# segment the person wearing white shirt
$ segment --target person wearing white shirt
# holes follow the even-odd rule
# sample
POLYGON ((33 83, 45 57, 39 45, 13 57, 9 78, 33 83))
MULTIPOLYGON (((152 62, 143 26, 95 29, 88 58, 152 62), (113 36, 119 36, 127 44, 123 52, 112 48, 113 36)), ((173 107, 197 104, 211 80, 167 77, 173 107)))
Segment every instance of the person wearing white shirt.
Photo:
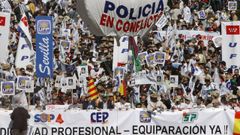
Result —
POLYGON ((130 103, 126 102, 126 98, 122 96, 120 100, 120 102, 115 103, 115 109, 120 110, 126 110, 130 109, 131 105, 130 103))

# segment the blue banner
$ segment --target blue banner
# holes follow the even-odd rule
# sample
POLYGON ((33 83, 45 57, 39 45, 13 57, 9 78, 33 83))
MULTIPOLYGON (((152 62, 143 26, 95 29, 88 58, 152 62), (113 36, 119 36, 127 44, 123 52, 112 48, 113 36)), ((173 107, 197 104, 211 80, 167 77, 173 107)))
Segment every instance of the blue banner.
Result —
POLYGON ((52 17, 50 16, 37 16, 36 19, 36 30, 37 28, 36 37, 36 73, 37 77, 41 77, 44 78, 48 77, 52 78, 53 74, 53 43, 52 24, 52 17))

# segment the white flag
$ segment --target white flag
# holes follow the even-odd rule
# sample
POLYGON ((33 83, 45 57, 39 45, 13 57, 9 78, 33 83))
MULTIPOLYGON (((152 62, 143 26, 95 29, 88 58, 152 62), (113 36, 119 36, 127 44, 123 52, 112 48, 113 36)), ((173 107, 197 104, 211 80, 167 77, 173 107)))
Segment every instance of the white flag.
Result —
MULTIPOLYGON (((26 36, 28 40, 30 43, 31 44, 32 44, 32 39, 31 35, 29 31, 29 27, 28 20, 24 12, 23 15, 18 25, 19 27, 26 36)), ((31 49, 31 45, 30 46, 31 49)))
POLYGON ((18 47, 17 52, 15 64, 17 68, 26 68, 27 65, 31 64, 30 61, 31 51, 28 44, 27 43, 25 38, 21 36, 20 37, 18 47))

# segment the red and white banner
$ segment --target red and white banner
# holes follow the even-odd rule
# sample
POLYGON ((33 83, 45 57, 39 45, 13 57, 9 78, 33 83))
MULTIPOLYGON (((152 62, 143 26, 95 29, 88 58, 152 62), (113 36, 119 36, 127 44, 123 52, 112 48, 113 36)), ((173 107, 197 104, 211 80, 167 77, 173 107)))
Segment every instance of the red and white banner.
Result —
MULTIPOLYGON (((186 40, 184 41, 189 40, 195 38, 198 36, 199 36, 199 39, 204 41, 204 44, 207 45, 208 41, 213 39, 214 37, 219 36, 220 36, 220 33, 216 32, 208 32, 202 31, 186 30, 180 30, 176 31, 176 37, 179 38, 186 40)), ((166 37, 166 32, 164 31, 158 31, 162 34, 161 35, 166 37)))
POLYGON ((148 32, 153 25, 157 22, 162 15, 167 2, 167 0, 123 0, 77 0, 77 8, 78 12, 83 20, 87 23, 91 32, 96 35, 101 36, 116 36, 120 37, 125 36, 140 36, 140 37, 144 36, 146 32, 148 32))
POLYGON ((240 67, 239 58, 240 60, 240 44, 239 46, 240 40, 240 22, 238 21, 234 22, 222 22, 222 60, 225 61, 228 68, 233 67, 240 67))
POLYGON ((32 39, 31 35, 29 31, 29 26, 27 17, 24 13, 18 25, 19 27, 26 36, 28 40, 30 43, 31 45, 32 43, 32 39))
POLYGON ((120 38, 119 43, 121 45, 118 45, 117 39, 114 39, 114 43, 113 58, 113 70, 117 67, 122 66, 124 67, 126 63, 127 65, 128 61, 128 56, 129 52, 128 48, 129 42, 129 38, 128 36, 124 36, 120 38))
POLYGON ((9 50, 8 51, 9 40, 10 24, 10 13, 2 12, 0 12, 0 51, 1 49, 0 58, 0 62, 2 63, 7 61, 9 50))

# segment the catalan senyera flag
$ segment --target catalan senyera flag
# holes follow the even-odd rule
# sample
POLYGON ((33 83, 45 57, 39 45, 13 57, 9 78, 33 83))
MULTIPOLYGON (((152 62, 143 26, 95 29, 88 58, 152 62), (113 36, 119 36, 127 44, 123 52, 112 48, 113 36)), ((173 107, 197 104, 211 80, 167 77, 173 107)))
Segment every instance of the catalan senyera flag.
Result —
POLYGON ((126 81, 124 80, 122 80, 119 87, 119 91, 120 95, 125 96, 126 98, 127 94, 126 85, 126 81))
POLYGON ((99 95, 96 87, 94 83, 94 80, 92 79, 90 79, 88 83, 88 91, 89 99, 90 97, 92 101, 93 100, 99 97, 97 96, 99 95))
POLYGON ((240 135, 240 112, 236 112, 235 115, 234 126, 233 135, 240 135))

